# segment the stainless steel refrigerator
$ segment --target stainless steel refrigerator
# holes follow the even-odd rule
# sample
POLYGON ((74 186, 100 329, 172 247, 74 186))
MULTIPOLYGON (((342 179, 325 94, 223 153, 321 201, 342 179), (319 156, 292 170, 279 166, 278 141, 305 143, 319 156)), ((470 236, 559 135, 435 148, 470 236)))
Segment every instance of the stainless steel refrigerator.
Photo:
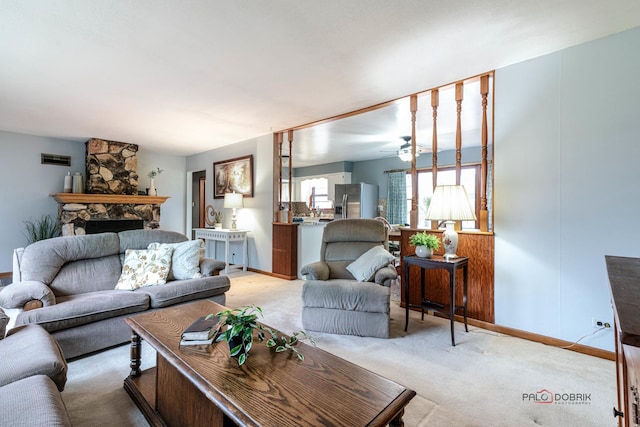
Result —
POLYGON ((335 218, 373 218, 377 216, 378 193, 378 186, 373 184, 360 183, 356 184, 335 184, 335 218))

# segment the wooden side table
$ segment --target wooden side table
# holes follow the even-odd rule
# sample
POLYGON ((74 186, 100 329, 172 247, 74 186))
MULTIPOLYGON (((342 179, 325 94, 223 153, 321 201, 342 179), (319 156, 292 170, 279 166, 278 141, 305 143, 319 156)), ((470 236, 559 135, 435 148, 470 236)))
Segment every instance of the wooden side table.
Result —
POLYGON ((433 255, 429 258, 424 258, 413 255, 403 256, 404 266, 404 274, 403 278, 404 284, 406 317, 404 330, 407 331, 409 319, 409 311, 411 307, 420 308, 422 312, 422 319, 424 319, 424 310, 429 309, 448 316, 450 320, 452 345, 455 346, 454 327, 454 315, 456 310, 463 309, 465 329, 468 333, 467 318, 467 299, 468 277, 468 257, 459 257, 451 259, 446 259, 442 256, 438 255, 433 255), (450 298, 449 304, 442 304, 428 300, 426 297, 425 282, 425 269, 443 269, 447 270, 449 274, 450 298), (421 300, 420 305, 411 305, 409 302, 410 291, 409 268, 412 264, 421 268, 421 300), (456 272, 459 268, 463 268, 463 306, 455 306, 455 296, 456 272))

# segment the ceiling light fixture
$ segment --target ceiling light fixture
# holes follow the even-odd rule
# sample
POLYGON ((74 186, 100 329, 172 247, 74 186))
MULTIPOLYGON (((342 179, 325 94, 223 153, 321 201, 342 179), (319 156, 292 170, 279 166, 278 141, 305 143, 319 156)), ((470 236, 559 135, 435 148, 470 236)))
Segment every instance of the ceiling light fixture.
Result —
MULTIPOLYGON (((401 137, 405 142, 400 148, 397 152, 398 157, 403 161, 407 162, 411 161, 412 157, 411 142, 410 144, 411 138, 410 136, 405 136, 401 137)), ((419 147, 416 147, 416 151, 415 155, 416 159, 420 155, 420 151, 419 147)))

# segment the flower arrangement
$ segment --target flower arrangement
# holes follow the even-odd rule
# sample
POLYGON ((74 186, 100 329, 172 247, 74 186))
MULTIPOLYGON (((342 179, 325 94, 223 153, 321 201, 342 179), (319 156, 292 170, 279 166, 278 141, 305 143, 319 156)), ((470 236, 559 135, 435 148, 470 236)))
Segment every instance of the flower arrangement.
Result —
POLYGON ((435 235, 427 234, 425 230, 424 232, 414 234, 410 236, 409 241, 410 245, 415 246, 424 246, 432 250, 436 250, 440 248, 440 240, 435 235))
POLYGON ((155 177, 163 172, 163 170, 159 168, 154 169, 156 170, 152 170, 146 175, 151 179, 155 178, 155 177))

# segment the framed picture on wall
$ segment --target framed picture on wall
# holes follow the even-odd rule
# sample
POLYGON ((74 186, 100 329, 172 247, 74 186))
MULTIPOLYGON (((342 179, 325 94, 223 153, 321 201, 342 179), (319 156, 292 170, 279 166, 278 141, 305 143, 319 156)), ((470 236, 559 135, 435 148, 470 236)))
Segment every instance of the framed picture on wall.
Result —
POLYGON ((230 192, 242 193, 244 197, 253 197, 253 156, 249 155, 228 160, 213 163, 214 191, 214 198, 224 198, 224 194, 230 192))

